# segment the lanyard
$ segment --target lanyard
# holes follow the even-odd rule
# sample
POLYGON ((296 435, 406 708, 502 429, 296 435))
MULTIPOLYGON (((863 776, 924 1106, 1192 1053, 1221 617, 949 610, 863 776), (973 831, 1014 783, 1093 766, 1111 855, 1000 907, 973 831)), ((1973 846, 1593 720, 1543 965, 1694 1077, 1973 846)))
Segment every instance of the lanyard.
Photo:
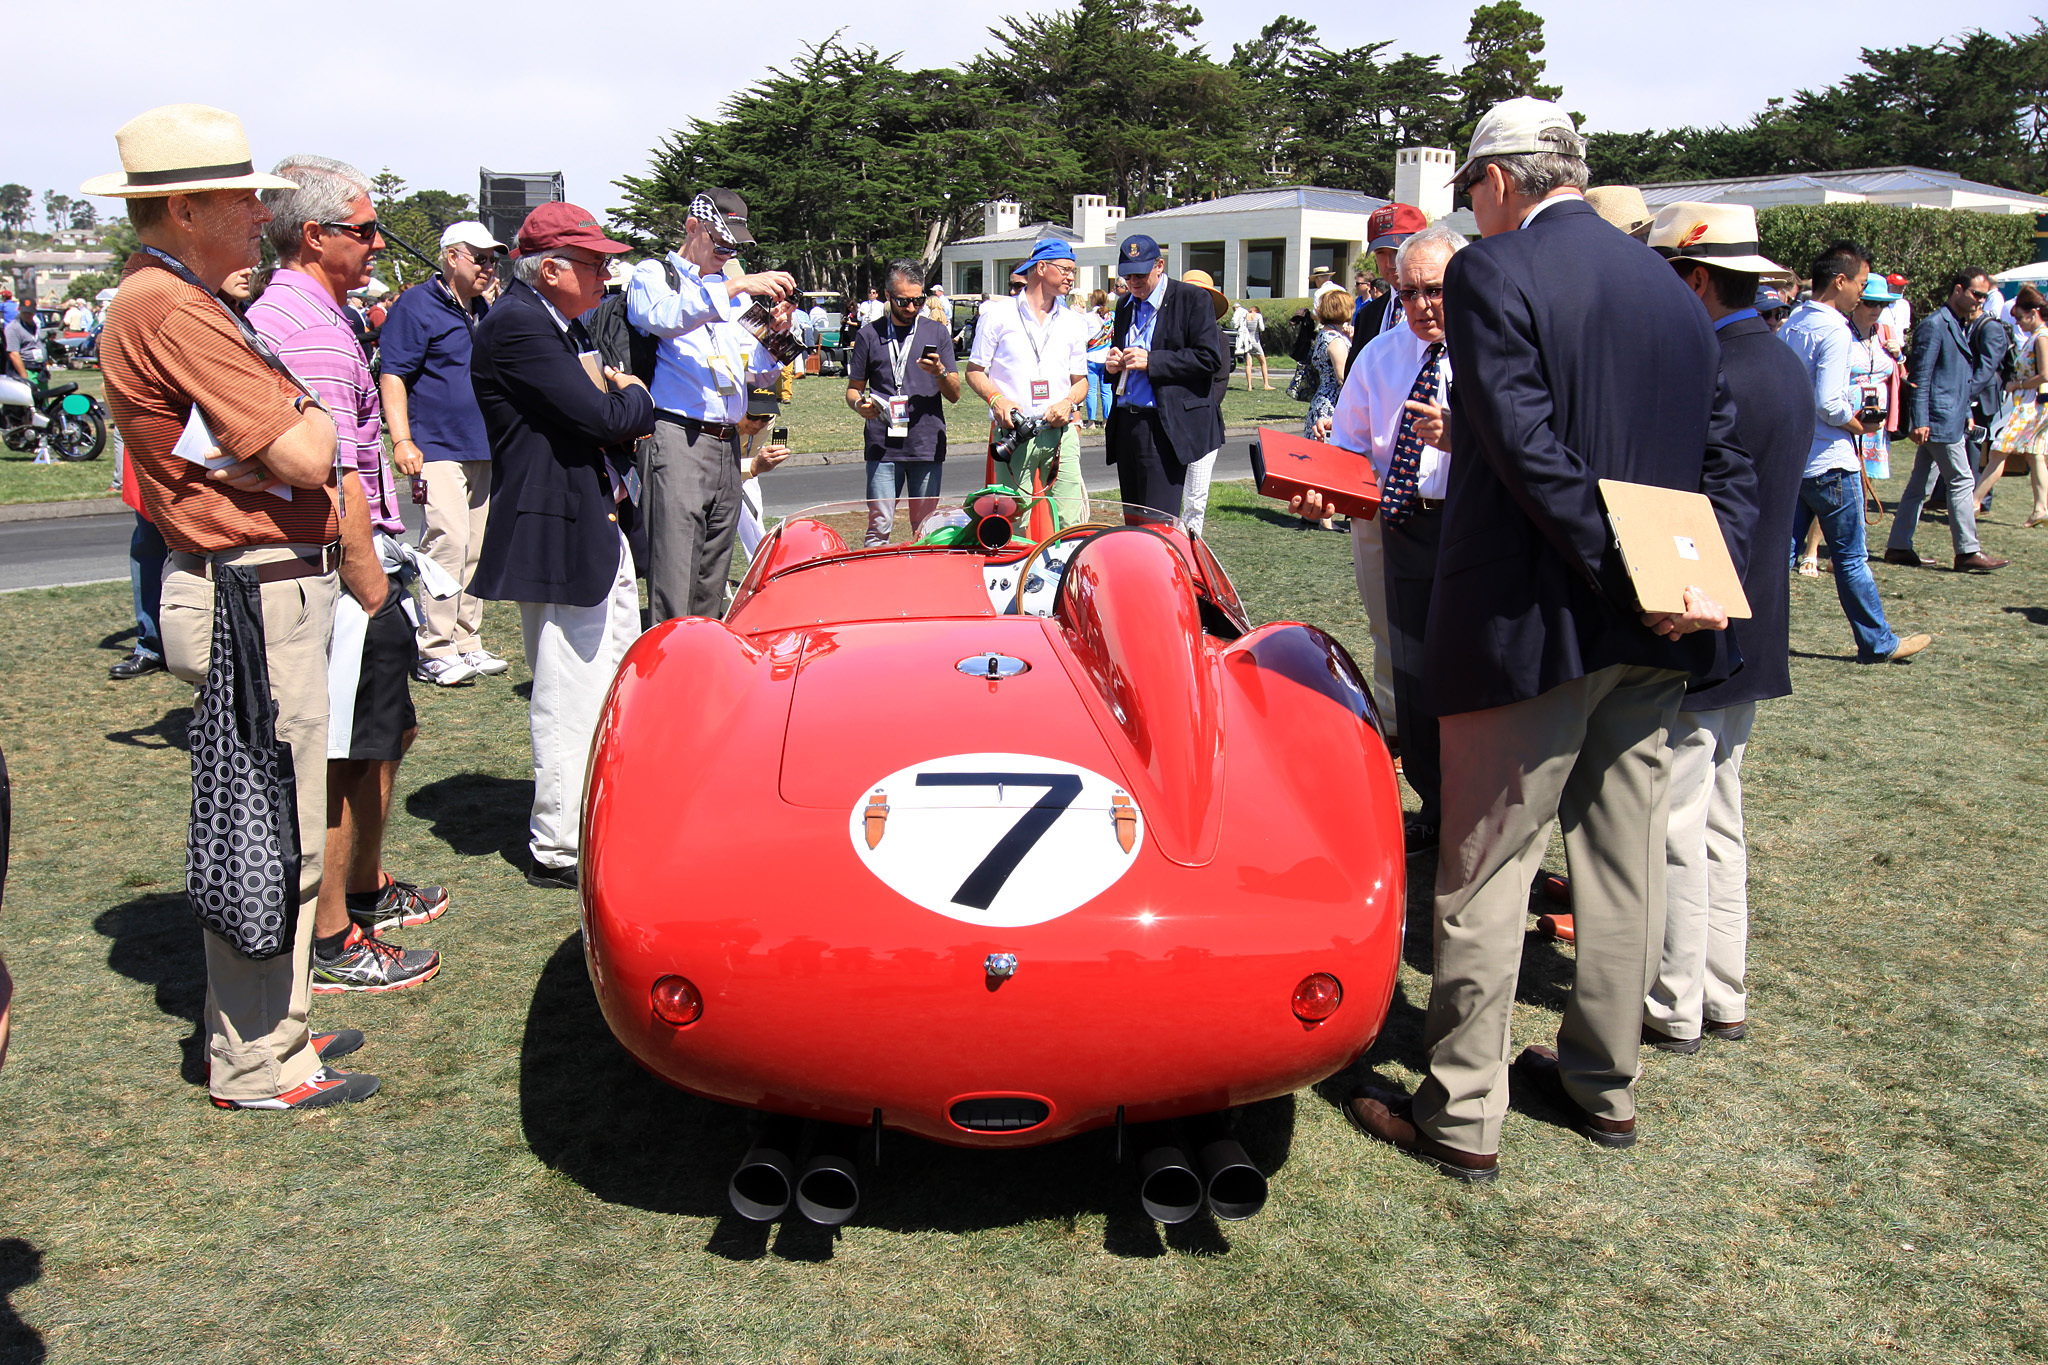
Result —
POLYGON ((897 396, 905 396, 905 386, 910 348, 914 344, 918 328, 914 322, 909 331, 900 341, 892 340, 888 343, 888 352, 894 377, 895 387, 894 391, 897 396))
POLYGON ((306 397, 315 397, 310 390, 286 365, 269 344, 254 329, 243 316, 202 283, 182 262, 153 246, 144 245, 141 249, 159 260, 183 281, 198 289, 226 313, 247 345, 267 365, 293 384, 306 397))
POLYGON ((1019 326, 1033 353, 1034 366, 1039 378, 1044 378, 1043 369, 1042 351, 1056 321, 1061 305, 1057 300, 1048 312, 1043 326, 1034 336, 1024 300, 1020 297, 1017 304, 1019 326))

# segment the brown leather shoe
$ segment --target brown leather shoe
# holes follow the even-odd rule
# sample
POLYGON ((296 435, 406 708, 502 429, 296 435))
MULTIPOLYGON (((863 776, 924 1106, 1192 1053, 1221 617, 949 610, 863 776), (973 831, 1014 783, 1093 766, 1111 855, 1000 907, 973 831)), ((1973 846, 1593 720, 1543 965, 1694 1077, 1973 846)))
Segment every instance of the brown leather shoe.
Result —
POLYGON ((1617 1120, 1602 1118, 1589 1113, 1571 1098, 1562 1081, 1557 1053, 1549 1047, 1533 1045, 1524 1049, 1513 1065, 1514 1071, 1534 1086, 1555 1106, 1568 1116, 1573 1130, 1602 1146, 1619 1149, 1633 1146, 1637 1139, 1635 1119, 1617 1120))
POLYGON ((1886 548, 1882 557, 1884 563, 1909 567, 1922 567, 1924 562, 1915 550, 1907 549, 1886 548))
POLYGON ((1678 1055, 1692 1055, 1701 1050, 1702 1038, 1683 1039, 1668 1035, 1645 1024, 1642 1030, 1642 1044, 1661 1051, 1678 1055))
POLYGON ((1411 1119, 1412 1097, 1370 1086, 1364 1087, 1343 1105, 1345 1114, 1360 1131, 1430 1165, 1446 1176, 1468 1183, 1487 1183, 1498 1179, 1497 1154, 1475 1154, 1448 1147, 1418 1132, 1411 1119))
POLYGON ((1555 913, 1538 916, 1536 923, 1537 931, 1546 937, 1560 942, 1575 943, 1575 919, 1572 914, 1555 913))
POLYGON ((1954 560, 1954 569, 1958 572, 1990 572, 2010 565, 2011 560, 1989 556, 1980 551, 1971 554, 1957 556, 1954 560))
POLYGON ((1910 636, 1902 638, 1891 654, 1885 659, 1888 663, 1903 663, 1928 647, 1931 643, 1931 635, 1924 633, 1917 633, 1910 636))
POLYGON ((1746 1037, 1746 1019, 1726 1022, 1707 1020, 1703 1024, 1702 1031, 1703 1037, 1727 1041, 1740 1041, 1746 1037))

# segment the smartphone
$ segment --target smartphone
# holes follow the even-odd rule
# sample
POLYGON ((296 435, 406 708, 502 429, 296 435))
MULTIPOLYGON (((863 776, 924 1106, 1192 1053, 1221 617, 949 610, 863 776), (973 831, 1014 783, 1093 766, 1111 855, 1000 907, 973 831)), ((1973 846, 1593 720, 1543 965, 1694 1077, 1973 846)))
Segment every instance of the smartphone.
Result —
POLYGON ((789 427, 781 426, 773 429, 771 433, 771 443, 779 445, 787 443, 789 436, 789 427))
POLYGON ((939 348, 934 344, 927 344, 922 348, 921 358, 930 359, 937 359, 939 355, 939 348))

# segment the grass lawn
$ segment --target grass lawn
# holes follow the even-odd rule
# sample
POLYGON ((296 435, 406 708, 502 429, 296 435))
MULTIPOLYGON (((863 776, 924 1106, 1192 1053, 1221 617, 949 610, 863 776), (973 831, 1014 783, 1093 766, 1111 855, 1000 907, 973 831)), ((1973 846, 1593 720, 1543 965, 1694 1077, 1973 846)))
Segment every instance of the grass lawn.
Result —
MULTIPOLYGON (((725 1213, 723 1185, 747 1138, 744 1116, 666 1089, 610 1041, 583 971, 573 896, 529 890, 517 873, 530 790, 523 671, 464 690, 417 689, 423 740, 403 771, 387 861, 401 876, 450 884, 455 909, 400 940, 445 951, 439 979, 389 998, 320 997, 314 1022, 369 1032, 359 1063, 386 1085, 371 1103, 296 1117, 220 1113, 207 1106, 193 1041, 203 988, 197 931, 181 902, 189 690, 163 676, 114 685, 129 599, 114 585, 0 597, 0 738, 14 771, 18 821, 0 940, 19 984, 13 1052, 0 1079, 0 1362, 831 1361, 1153 1362, 1556 1361, 2020 1362, 2048 1359, 2048 1214, 2035 1186, 2048 1132, 2048 900, 2041 890, 2048 651, 2048 535, 2017 530, 2023 488, 2007 487, 1984 537, 2016 566, 1990 578, 1878 567, 1886 609, 1900 630, 1931 629, 1935 646, 1908 666, 1858 667, 1828 579, 1792 579, 1795 696, 1763 707, 1747 764, 1753 907, 1751 1039, 1680 1058, 1645 1052, 1642 1143, 1616 1154, 1576 1138, 1540 1106, 1509 1114, 1498 1186, 1469 1191, 1355 1135, 1330 1100, 1367 1073, 1413 1086, 1430 968, 1426 926, 1411 941, 1385 1036, 1350 1074, 1247 1114, 1248 1145, 1273 1179, 1270 1207, 1252 1222, 1162 1229, 1144 1219, 1100 1135, 1046 1150, 961 1154, 894 1137, 850 1227, 753 1226, 725 1213)), ((1208 524, 1255 617, 1315 620, 1368 653, 1343 536, 1303 531, 1238 485, 1223 485, 1208 524)), ((1551 1041, 1568 981, 1570 950, 1530 936, 1513 1030, 1515 1044, 1551 1041)), ((517 617, 493 606, 486 638, 516 655, 517 617)), ((1923 529, 1922 551, 1948 552, 1939 523, 1923 529)))
MULTIPOLYGON (((115 473, 114 442, 111 430, 103 454, 91 461, 35 465, 33 452, 17 452, 0 446, 0 505, 49 501, 65 501, 113 496, 108 490, 115 473)), ((52 371, 53 383, 78 382, 81 391, 97 398, 102 396, 103 380, 99 369, 73 370, 57 369, 52 371)))

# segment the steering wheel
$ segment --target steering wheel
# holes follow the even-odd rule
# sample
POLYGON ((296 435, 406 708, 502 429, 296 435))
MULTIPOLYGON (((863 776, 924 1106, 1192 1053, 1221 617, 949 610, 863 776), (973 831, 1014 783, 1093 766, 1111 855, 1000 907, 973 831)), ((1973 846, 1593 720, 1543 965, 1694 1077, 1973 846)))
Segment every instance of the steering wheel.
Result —
POLYGON ((1023 614, 1023 599, 1034 565, 1047 551, 1062 540, 1087 536, 1112 527, 1113 523, 1089 521, 1060 529, 1035 546, 1018 564, 1018 575, 1013 607, 1014 614, 1023 614))

